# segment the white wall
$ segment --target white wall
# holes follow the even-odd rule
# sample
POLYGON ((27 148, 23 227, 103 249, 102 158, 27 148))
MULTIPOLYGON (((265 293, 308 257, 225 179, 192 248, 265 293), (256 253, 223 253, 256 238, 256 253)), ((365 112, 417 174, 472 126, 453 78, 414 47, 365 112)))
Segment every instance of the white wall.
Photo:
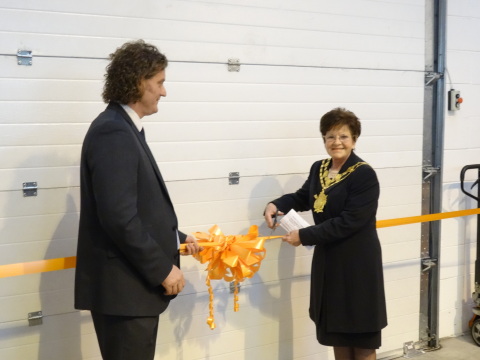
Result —
MULTIPOLYGON (((141 6, 131 1, 1 1, 0 10, 0 265, 74 255, 79 207, 78 170, 80 146, 89 123, 104 108, 100 96, 107 55, 126 40, 142 38, 157 45, 170 59, 167 75, 167 98, 161 101, 159 113, 146 119, 147 138, 167 182, 183 231, 205 231, 216 223, 228 234, 245 233, 251 224, 259 224, 261 233, 268 234, 261 215, 267 201, 300 187, 313 161, 326 155, 318 131, 319 116, 336 106, 348 107, 362 119, 363 131, 357 147, 357 153, 376 168, 381 184, 379 220, 420 214, 425 23, 424 1, 413 0, 275 1, 232 0, 202 1, 143 1, 141 6), (15 55, 18 49, 33 50, 32 67, 18 66, 15 55), (24 181, 38 181, 38 197, 23 198, 21 188, 24 181), (241 72, 227 72, 227 59, 240 58, 241 72), (228 173, 240 171, 240 185, 228 185, 228 173)), ((217 329, 210 331, 205 322, 209 310, 204 267, 191 258, 182 259, 189 285, 162 316, 156 354, 163 359, 332 359, 332 351, 316 343, 314 327, 308 317, 309 279, 311 252, 305 249, 294 249, 273 240, 267 244, 267 255, 257 276, 242 284, 239 313, 233 313, 233 300, 226 283, 214 282, 217 329)), ((72 301, 73 270, 0 279, 0 359, 100 359, 89 313, 74 311, 72 301), (43 326, 27 327, 27 313, 40 310, 45 314, 43 326)), ((418 339, 420 252, 420 225, 380 229, 384 258, 389 324, 384 332, 382 353, 401 348, 404 342, 418 339)))
MULTIPOLYGON (((444 162, 443 211, 451 211, 476 208, 478 204, 472 199, 461 193, 459 182, 461 169, 466 165, 480 163, 480 105, 480 73, 478 67, 480 60, 480 41, 477 35, 480 30, 480 2, 473 0, 448 1, 447 40, 447 64, 446 90, 455 89, 460 91, 464 101, 460 111, 449 111, 445 108, 445 141, 444 162)), ((440 301, 440 336, 456 335, 468 330, 468 321, 473 316, 471 295, 474 290, 474 265, 476 254, 477 216, 464 217, 442 221, 442 229, 440 301)), ((466 173, 465 189, 469 189, 477 177, 477 172, 472 170, 466 173)), ((472 191, 475 196, 479 187, 475 187, 472 191)))

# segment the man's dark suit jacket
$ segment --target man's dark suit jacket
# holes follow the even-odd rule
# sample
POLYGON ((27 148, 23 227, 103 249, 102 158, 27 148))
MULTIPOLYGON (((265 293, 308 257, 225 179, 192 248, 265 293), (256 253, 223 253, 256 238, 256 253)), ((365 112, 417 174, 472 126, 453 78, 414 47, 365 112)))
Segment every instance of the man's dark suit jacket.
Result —
MULTIPOLYGON (((145 141, 123 108, 118 103, 111 103, 92 123, 84 140, 81 156, 81 205, 75 283, 75 307, 110 315, 133 316, 156 316, 165 310, 173 296, 165 296, 161 284, 171 271, 173 265, 179 266, 177 243, 177 220, 172 203, 157 165, 145 141)), ((186 235, 178 231, 181 244, 185 241, 186 235)))

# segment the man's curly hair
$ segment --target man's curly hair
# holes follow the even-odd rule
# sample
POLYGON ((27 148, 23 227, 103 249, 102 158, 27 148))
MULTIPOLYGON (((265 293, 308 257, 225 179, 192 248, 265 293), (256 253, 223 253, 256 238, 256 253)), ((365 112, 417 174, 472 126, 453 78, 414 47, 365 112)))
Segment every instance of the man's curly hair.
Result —
POLYGON ((142 80, 151 78, 168 66, 168 59, 153 45, 146 43, 142 40, 138 40, 131 42, 127 42, 110 55, 111 63, 106 67, 105 82, 102 96, 105 103, 113 101, 125 104, 133 103, 141 99, 143 92, 140 86, 142 80))

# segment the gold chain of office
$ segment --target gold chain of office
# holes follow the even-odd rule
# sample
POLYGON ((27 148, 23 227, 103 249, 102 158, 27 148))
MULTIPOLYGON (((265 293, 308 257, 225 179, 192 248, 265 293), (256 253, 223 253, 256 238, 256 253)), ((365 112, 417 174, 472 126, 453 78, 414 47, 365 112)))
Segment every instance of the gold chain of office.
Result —
POLYGON ((331 180, 328 176, 329 169, 328 168, 331 162, 331 159, 324 159, 321 164, 319 174, 320 182, 322 189, 320 193, 314 195, 315 200, 314 205, 314 211, 317 213, 323 212, 323 210, 327 202, 328 195, 325 194, 325 190, 334 185, 340 182, 346 178, 358 168, 362 165, 367 164, 366 162, 359 162, 351 166, 343 172, 336 175, 331 180))

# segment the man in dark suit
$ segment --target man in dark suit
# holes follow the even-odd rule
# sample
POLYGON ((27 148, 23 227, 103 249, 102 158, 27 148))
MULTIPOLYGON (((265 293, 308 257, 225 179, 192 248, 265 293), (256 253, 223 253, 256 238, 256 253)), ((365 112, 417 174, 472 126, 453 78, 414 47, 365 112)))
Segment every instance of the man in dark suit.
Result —
POLYGON ((194 238, 179 231, 176 215, 162 176, 144 137, 142 118, 158 111, 158 101, 167 94, 164 85, 167 59, 156 47, 141 40, 125 44, 110 55, 111 61, 107 67, 103 98, 108 106, 92 123, 85 137, 81 155, 81 204, 75 284, 75 308, 91 311, 103 360, 145 360, 154 358, 159 316, 167 307, 169 303, 186 285, 179 263, 179 243, 187 243, 187 254, 193 254, 201 250, 194 238))

